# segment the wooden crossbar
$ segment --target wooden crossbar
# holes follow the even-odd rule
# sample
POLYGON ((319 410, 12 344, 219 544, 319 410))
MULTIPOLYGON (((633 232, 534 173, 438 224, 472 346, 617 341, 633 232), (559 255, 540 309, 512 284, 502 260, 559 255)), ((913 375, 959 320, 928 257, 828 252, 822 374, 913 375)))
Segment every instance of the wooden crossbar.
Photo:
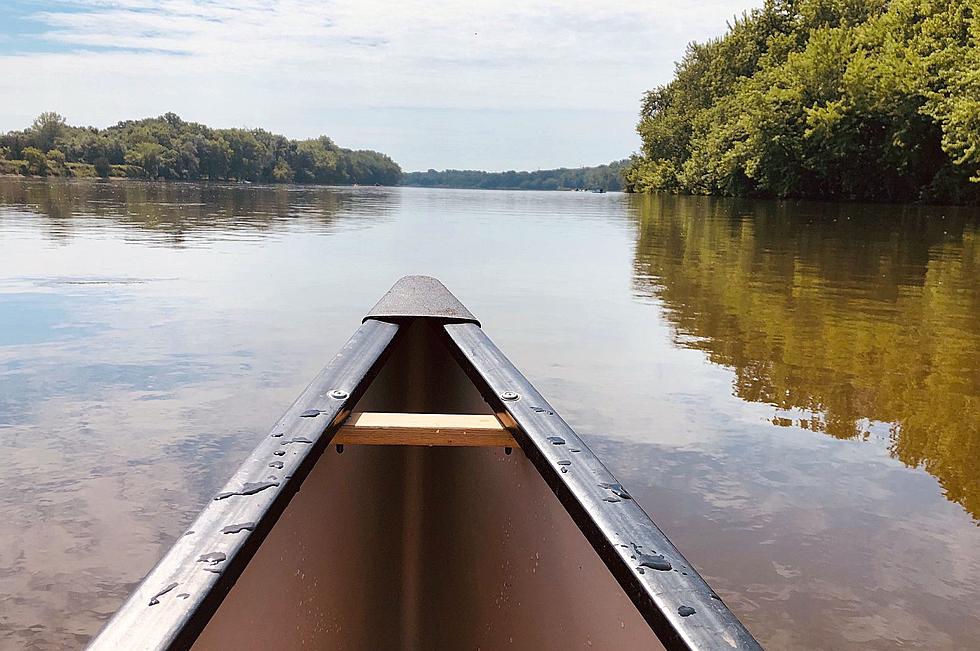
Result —
POLYGON ((516 447, 516 442, 494 415, 456 414, 437 414, 361 412, 352 414, 336 434, 332 442, 339 445, 389 445, 434 446, 506 447, 516 447))

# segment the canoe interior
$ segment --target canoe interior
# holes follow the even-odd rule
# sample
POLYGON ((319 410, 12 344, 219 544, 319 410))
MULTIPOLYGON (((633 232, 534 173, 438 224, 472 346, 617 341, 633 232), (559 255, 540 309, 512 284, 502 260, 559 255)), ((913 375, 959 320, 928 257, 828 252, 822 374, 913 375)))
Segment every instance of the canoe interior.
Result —
MULTIPOLYGON (((509 455, 501 448, 390 446, 347 446, 341 455, 330 445, 194 644, 193 649, 262 648, 297 648, 337 649, 662 648, 654 634, 534 467, 517 448, 509 455)), ((446 350, 438 330, 420 320, 412 324, 354 411, 489 414, 493 411, 446 350)))

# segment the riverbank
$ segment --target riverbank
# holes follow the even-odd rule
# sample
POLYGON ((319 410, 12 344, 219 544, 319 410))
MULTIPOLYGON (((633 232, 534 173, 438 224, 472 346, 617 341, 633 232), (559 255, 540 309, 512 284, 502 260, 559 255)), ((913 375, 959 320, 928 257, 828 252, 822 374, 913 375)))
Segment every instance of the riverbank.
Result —
POLYGON ((352 150, 338 146, 327 136, 296 141, 261 129, 217 128, 185 121, 172 112, 159 117, 125 121, 104 129, 68 125, 62 116, 49 112, 38 116, 29 128, 0 135, 0 172, 28 174, 41 177, 70 175, 73 170, 83 176, 116 177, 175 180, 244 180, 258 182, 383 185, 395 185, 401 177, 401 168, 387 155, 371 150, 352 150))
POLYGON ((969 204, 980 204, 980 80, 980 17, 969 0, 938 3, 916 0, 827 3, 820 0, 773 2, 741 16, 722 38, 690 46, 670 83, 648 92, 643 99, 638 127, 643 145, 626 170, 626 187, 632 191, 733 196, 969 204))
POLYGON ((410 187, 469 189, 536 190, 588 190, 619 191, 623 189, 622 173, 628 161, 623 160, 597 166, 572 168, 558 168, 530 171, 512 171, 492 172, 476 170, 462 170, 448 169, 440 171, 433 169, 423 171, 403 173, 399 185, 410 187))

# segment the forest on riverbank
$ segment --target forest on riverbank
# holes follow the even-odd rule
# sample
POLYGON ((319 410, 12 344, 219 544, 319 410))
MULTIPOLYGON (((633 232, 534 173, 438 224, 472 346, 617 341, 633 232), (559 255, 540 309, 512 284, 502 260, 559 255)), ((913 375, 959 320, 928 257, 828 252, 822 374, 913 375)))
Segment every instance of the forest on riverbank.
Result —
POLYGON ((41 176, 120 177, 144 179, 250 181, 285 183, 356 184, 395 185, 401 177, 401 169, 390 157, 374 151, 342 149, 326 136, 304 140, 294 140, 260 129, 216 129, 183 120, 173 112, 154 118, 125 121, 104 129, 69 126, 61 115, 49 112, 41 114, 28 129, 0 134, 0 173, 41 176))
POLYGON ((632 158, 624 179, 628 190, 747 196, 980 203, 980 11, 975 0, 767 0, 762 8, 742 15, 721 38, 689 46, 671 82, 645 94, 637 129, 642 139, 642 151, 632 158))
POLYGON ((531 171, 515 171, 493 172, 449 169, 441 171, 430 169, 426 171, 404 173, 402 177, 401 185, 408 186, 438 188, 536 190, 598 190, 617 191, 622 190, 622 172, 628 161, 624 160, 598 166, 575 168, 561 168, 531 171))

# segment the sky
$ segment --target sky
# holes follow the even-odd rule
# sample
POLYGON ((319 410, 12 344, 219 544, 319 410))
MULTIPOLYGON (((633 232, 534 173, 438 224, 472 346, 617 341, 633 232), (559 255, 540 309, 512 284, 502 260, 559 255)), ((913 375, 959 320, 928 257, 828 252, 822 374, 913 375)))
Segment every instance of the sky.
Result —
POLYGON ((762 0, 619 0, 525 0, 505 3, 484 1, 348 0, 309 2, 291 0, 0 0, 0 131, 25 128, 40 111, 56 110, 72 123, 104 127, 122 120, 160 115, 168 111, 216 127, 260 127, 298 139, 326 134, 341 146, 377 150, 389 154, 407 170, 458 168, 497 170, 592 165, 625 158, 640 146, 635 127, 642 92, 669 81, 687 43, 721 35, 730 21, 762 0))

